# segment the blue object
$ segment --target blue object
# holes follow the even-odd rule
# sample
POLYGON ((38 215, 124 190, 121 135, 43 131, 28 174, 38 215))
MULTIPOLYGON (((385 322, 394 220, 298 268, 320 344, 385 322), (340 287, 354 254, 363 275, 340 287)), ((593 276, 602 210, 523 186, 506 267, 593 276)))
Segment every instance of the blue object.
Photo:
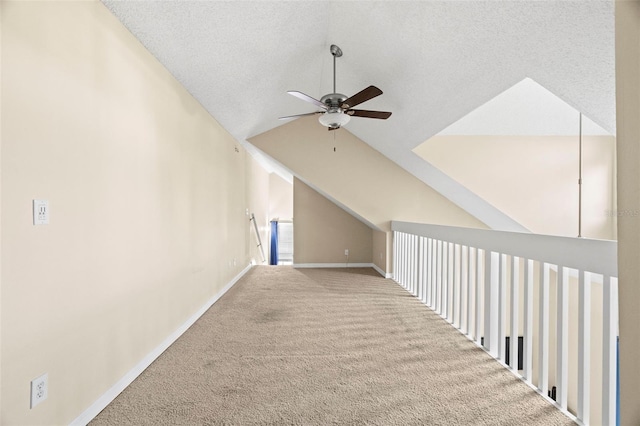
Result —
POLYGON ((278 263, 278 221, 271 221, 271 233, 270 256, 270 265, 277 265, 278 263))

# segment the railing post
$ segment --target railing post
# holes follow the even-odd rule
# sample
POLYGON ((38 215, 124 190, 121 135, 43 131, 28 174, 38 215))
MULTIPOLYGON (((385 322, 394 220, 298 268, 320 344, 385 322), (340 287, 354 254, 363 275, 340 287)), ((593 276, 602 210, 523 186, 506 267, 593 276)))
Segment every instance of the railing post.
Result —
POLYGON ((511 329, 510 338, 510 365, 513 370, 517 372, 518 370, 518 354, 519 326, 519 275, 519 267, 520 261, 518 257, 512 255, 511 260, 511 282, 510 303, 511 307, 510 314, 510 325, 511 329))
POLYGON ((579 306, 578 325, 579 329, 578 334, 578 387, 577 418, 585 424, 590 424, 590 357, 591 349, 590 345, 591 327, 591 274, 583 271, 578 271, 578 292, 579 306))
POLYGON ((557 388, 556 401, 565 411, 567 409, 568 393, 568 292, 568 286, 569 282, 568 277, 569 270, 561 265, 558 265, 557 274, 557 288, 556 345, 556 386, 557 388))
POLYGON ((538 388, 543 395, 546 395, 548 390, 548 367, 549 337, 549 265, 544 262, 540 262, 540 279, 539 302, 539 310, 538 347, 539 351, 538 362, 538 388))

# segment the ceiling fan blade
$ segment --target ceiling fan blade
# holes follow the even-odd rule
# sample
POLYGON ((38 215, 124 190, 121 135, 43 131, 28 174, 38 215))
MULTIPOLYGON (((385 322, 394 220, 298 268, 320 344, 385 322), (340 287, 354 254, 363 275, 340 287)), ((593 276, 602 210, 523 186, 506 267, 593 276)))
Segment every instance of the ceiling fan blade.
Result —
POLYGON ((370 86, 352 96, 343 102, 341 106, 342 109, 350 108, 369 100, 382 94, 383 92, 378 88, 374 86, 370 86))
POLYGON ((324 111, 315 111, 317 112, 306 113, 294 115, 279 117, 280 120, 294 118, 305 116, 313 115, 317 114, 324 113, 324 111))
POLYGON ((324 104, 318 100, 298 91, 288 91, 289 94, 307 102, 309 102, 315 104, 315 105, 324 109, 327 109, 327 105, 324 104))
POLYGON ((341 127, 328 127, 328 131, 336 130, 340 128, 341 127))
POLYGON ((392 114, 391 112, 378 111, 362 110, 358 110, 350 109, 345 111, 346 114, 351 116, 371 118, 381 119, 385 119, 389 118, 392 114))

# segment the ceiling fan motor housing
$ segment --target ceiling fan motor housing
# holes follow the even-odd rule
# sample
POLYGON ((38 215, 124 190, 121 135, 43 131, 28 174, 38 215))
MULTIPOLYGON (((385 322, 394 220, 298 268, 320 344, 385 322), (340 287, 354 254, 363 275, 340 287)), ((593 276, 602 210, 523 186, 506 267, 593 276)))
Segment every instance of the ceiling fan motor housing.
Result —
POLYGON ((333 94, 328 94, 322 97, 319 101, 326 105, 330 108, 339 108, 344 101, 348 99, 346 95, 338 93, 331 93, 333 94))

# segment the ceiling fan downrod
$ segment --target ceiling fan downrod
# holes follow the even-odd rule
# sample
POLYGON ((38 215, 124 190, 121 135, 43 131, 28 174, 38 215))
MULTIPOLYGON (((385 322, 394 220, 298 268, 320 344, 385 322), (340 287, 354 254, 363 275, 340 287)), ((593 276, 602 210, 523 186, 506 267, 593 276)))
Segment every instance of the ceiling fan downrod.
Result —
POLYGON ((330 51, 333 56, 333 93, 336 93, 336 59, 337 57, 341 57, 343 53, 341 49, 336 45, 331 45, 330 47, 330 51))

